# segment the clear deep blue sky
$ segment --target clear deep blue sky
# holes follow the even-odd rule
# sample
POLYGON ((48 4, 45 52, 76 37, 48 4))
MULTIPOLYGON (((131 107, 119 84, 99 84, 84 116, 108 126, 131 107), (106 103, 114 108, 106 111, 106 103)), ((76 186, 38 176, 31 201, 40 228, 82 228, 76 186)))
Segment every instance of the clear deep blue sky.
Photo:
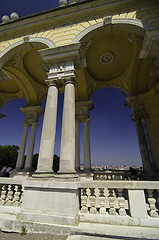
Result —
MULTIPOLYGON (((141 166, 141 159, 137 139, 136 130, 134 124, 131 120, 131 109, 124 106, 125 98, 126 96, 120 90, 113 88, 104 88, 93 94, 91 98, 94 102, 95 107, 90 114, 91 123, 90 124, 91 150, 92 160, 92 164, 101 165, 114 165, 118 166, 123 165, 134 166, 132 165, 141 166)), ((26 105, 24 100, 19 99, 17 100, 13 100, 7 103, 0 111, 7 116, 1 120, 0 129, 0 145, 20 145, 23 128, 24 115, 20 112, 19 108, 26 105)), ((9 16, 13 12, 17 12, 21 18, 22 17, 50 9, 58 6, 58 0, 44 0, 46 1, 30 0, 25 1, 19 0, 8 0, 6 1, 2 1, 0 5, 0 19, 4 14, 9 16)), ((60 141, 62 118, 63 94, 59 94, 57 122, 57 130, 55 148, 55 153, 59 155, 60 153, 60 141)), ((35 147, 35 153, 39 152, 39 148, 43 117, 41 116, 38 124, 35 147)), ((83 163, 83 126, 81 123, 81 159, 83 163)))

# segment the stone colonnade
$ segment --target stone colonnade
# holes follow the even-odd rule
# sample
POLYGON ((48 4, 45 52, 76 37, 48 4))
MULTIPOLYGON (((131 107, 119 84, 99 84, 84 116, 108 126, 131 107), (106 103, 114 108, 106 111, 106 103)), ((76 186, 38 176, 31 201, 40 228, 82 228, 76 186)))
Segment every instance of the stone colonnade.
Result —
MULTIPOLYGON (((59 56, 52 54, 50 58, 50 52, 44 51, 40 53, 43 59, 49 67, 48 77, 46 81, 48 88, 44 118, 41 139, 38 163, 36 173, 35 171, 34 177, 39 176, 44 176, 46 177, 52 175, 53 171, 52 169, 53 163, 54 148, 56 131, 56 124, 58 101, 59 88, 64 87, 64 99, 63 112, 62 127, 61 142, 60 161, 60 165, 58 173, 63 174, 72 174, 80 170, 80 122, 84 121, 84 168, 85 172, 91 172, 90 136, 89 135, 89 111, 93 109, 93 101, 83 101, 75 103, 75 86, 77 81, 76 78, 76 68, 80 67, 81 63, 81 57, 79 60, 79 49, 80 45, 77 44, 72 47, 74 49, 66 49, 68 56, 65 55, 65 60, 61 57, 61 53, 59 49, 59 56)), ((24 127, 17 163, 14 172, 22 171, 24 172, 28 172, 32 171, 32 160, 34 145, 36 129, 39 114, 42 114, 42 109, 38 106, 36 107, 29 107, 21 108, 21 110, 26 116, 24 123, 24 127), (24 164, 24 156, 29 126, 32 126, 28 149, 25 165, 24 164)), ((62 49, 64 54, 65 49, 62 49)))
POLYGON ((45 50, 39 52, 41 56, 46 63, 49 67, 48 78, 46 81, 48 85, 48 92, 43 126, 42 133, 38 163, 37 169, 34 176, 47 176, 53 173, 52 167, 53 159, 56 127, 58 91, 59 87, 64 87, 64 101, 63 110, 62 129, 61 140, 60 161, 60 165, 58 173, 63 174, 71 174, 75 173, 75 95, 76 73, 76 69, 81 67, 81 61, 79 55, 80 44, 76 44, 63 48, 53 49, 49 51, 45 50))
POLYGON ((13 172, 23 171, 24 172, 30 172, 33 170, 32 167, 32 163, 34 147, 36 132, 36 128, 38 124, 38 121, 39 115, 43 114, 43 110, 41 106, 30 106, 32 107, 28 107, 20 108, 22 112, 23 113, 25 114, 24 127, 21 142, 17 160, 16 166, 13 172), (28 134, 28 130, 31 125, 31 130, 29 142, 28 147, 27 154, 25 162, 25 166, 24 163, 24 157, 25 153, 26 145, 28 134))

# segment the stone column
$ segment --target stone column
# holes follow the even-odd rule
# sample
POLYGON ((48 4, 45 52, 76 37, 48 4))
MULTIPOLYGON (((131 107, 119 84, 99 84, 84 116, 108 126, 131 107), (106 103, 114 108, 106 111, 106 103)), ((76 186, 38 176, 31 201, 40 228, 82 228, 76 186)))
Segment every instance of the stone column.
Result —
POLYGON ((80 170, 80 120, 76 120, 75 123, 75 170, 78 171, 80 170))
MULTIPOLYGON (((90 120, 89 117, 89 111, 90 111, 94 108, 93 101, 89 100, 87 101, 77 101, 76 104, 76 120, 85 122, 84 123, 84 171, 87 172, 91 172, 91 159, 90 142, 89 125, 90 120)), ((77 152, 77 149, 76 150, 77 152)))
POLYGON ((31 132, 29 142, 28 148, 27 155, 25 163, 25 168, 24 166, 23 172, 29 172, 33 171, 32 166, 33 154, 35 141, 36 129, 36 128, 38 124, 36 122, 32 124, 31 132))
POLYGON ((61 143, 60 162, 60 167, 59 172, 62 173, 75 173, 75 89, 74 82, 75 84, 74 78, 69 78, 69 79, 65 81, 64 103, 63 110, 62 132, 61 139, 61 143))
POLYGON ((19 151, 16 165, 15 169, 13 171, 17 172, 17 171, 21 170, 24 166, 24 159, 26 144, 28 132, 29 124, 30 123, 24 122, 24 128, 22 137, 19 151))
POLYGON ((91 160, 90 145, 90 138, 89 129, 89 125, 90 119, 85 119, 84 122, 84 171, 87 172, 91 172, 91 160))
POLYGON ((150 158, 150 154, 148 148, 146 139, 143 126, 142 123, 142 122, 141 118, 136 116, 137 117, 133 116, 133 120, 135 121, 135 124, 137 132, 138 139, 140 151, 143 165, 144 170, 147 171, 151 171, 153 170, 152 163, 150 158))
POLYGON ((48 86, 48 91, 44 117, 42 133, 40 147, 38 163, 37 169, 35 173, 38 174, 49 174, 53 172, 52 168, 53 162, 54 147, 55 139, 56 125, 57 111, 58 91, 58 82, 53 80, 47 80, 48 86))
POLYGON ((133 111, 132 120, 136 121, 135 122, 135 124, 137 132, 138 139, 140 151, 142 161, 143 165, 143 169, 146 171, 152 171, 153 169, 153 168, 149 151, 147 143, 143 125, 142 123, 142 119, 146 119, 148 116, 144 105, 139 96, 131 96, 133 97, 129 97, 126 99, 126 103, 130 108, 131 106, 133 111))

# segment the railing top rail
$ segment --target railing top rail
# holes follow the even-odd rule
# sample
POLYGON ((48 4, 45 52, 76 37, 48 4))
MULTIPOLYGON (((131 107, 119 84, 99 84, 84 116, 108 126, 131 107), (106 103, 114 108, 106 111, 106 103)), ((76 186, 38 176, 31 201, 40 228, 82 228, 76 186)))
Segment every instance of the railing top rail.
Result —
POLYGON ((80 187, 83 188, 114 188, 131 189, 159 189, 159 181, 135 181, 129 180, 131 181, 115 180, 105 180, 107 181, 100 180, 94 181, 90 181, 86 180, 88 181, 81 181, 80 183, 80 187))
POLYGON ((13 184, 22 185, 22 182, 25 180, 20 179, 8 178, 4 177, 0 177, 0 185, 3 184, 13 184))

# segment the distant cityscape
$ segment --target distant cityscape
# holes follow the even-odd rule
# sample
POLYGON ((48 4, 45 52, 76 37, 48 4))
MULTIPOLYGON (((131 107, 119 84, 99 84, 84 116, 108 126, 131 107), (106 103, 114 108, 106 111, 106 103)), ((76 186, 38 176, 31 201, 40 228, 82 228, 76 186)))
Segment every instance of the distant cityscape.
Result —
MULTIPOLYGON (((130 168, 130 166, 123 165, 121 166, 115 166, 109 165, 111 166, 103 166, 93 165, 95 166, 91 166, 92 170, 97 171, 102 171, 117 170, 123 171, 125 170, 129 170, 130 168)), ((131 166, 131 168, 138 170, 143 170, 143 167, 135 166, 131 166)), ((84 165, 81 165, 81 170, 84 170, 84 165)))

